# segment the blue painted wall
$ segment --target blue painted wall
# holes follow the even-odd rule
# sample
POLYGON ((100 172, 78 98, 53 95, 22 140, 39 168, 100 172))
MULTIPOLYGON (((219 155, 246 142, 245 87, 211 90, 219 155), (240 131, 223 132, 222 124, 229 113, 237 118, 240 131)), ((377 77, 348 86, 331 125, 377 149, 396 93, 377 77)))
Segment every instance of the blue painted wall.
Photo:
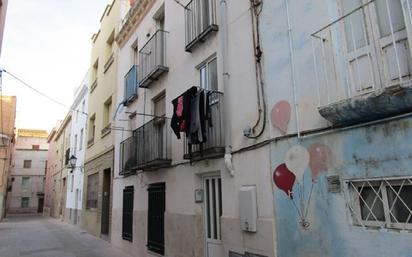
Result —
MULTIPOLYGON (((279 257, 371 257, 381 256, 412 257, 412 233, 378 229, 368 229, 353 225, 350 213, 346 206, 345 189, 340 193, 329 193, 327 187, 326 176, 339 175, 341 179, 372 178, 399 176, 412 176, 412 117, 370 126, 365 126, 321 135, 311 136, 304 139, 293 138, 280 140, 271 145, 271 165, 272 171, 279 165, 285 162, 285 155, 292 146, 299 145, 308 148, 311 144, 320 143, 330 147, 333 158, 327 173, 322 173, 317 183, 313 185, 313 191, 308 210, 309 229, 305 230, 299 225, 299 218, 295 207, 289 198, 273 184, 277 235, 277 248, 279 257)), ((293 41, 292 49, 295 56, 295 69, 297 108, 299 112, 300 130, 308 130, 325 127, 329 124, 320 116, 317 109, 318 103, 311 38, 311 34, 338 17, 338 9, 336 0, 288 0, 293 41)), ((267 99, 269 112, 278 101, 287 101, 291 106, 292 112, 287 134, 297 133, 296 113, 293 98, 292 75, 292 64, 290 52, 285 0, 266 0, 260 18, 262 47, 264 52, 264 77, 266 84, 267 99)), ((305 174, 305 197, 309 195, 312 184, 309 167, 305 174)), ((280 136, 281 132, 273 126, 269 126, 271 138, 280 136)), ((299 208, 299 195, 295 192, 295 200, 299 208)), ((321 92, 321 99, 326 96, 321 92)))

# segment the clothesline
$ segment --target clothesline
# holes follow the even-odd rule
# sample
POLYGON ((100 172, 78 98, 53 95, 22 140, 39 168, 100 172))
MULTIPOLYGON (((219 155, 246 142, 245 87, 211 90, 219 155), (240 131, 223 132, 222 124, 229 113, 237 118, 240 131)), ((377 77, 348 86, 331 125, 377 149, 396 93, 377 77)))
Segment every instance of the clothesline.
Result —
POLYGON ((174 99, 178 98, 185 94, 185 92, 192 88, 195 88, 207 91, 208 92, 214 93, 223 94, 222 92, 215 90, 210 90, 203 88, 199 86, 193 86, 189 88, 181 94, 174 98, 171 102, 172 103, 174 99))

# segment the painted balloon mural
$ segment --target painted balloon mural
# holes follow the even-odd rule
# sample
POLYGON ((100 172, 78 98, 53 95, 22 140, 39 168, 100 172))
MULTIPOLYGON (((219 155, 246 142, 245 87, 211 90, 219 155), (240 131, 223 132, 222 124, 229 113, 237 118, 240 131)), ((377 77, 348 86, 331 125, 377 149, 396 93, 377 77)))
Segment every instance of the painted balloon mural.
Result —
POLYGON ((272 109, 271 112, 271 122, 274 127, 279 129, 282 135, 286 135, 288 126, 291 116, 291 107, 288 101, 281 101, 277 103, 276 103, 272 109))
POLYGON ((293 188, 296 178, 295 174, 294 174, 287 168, 285 164, 280 164, 275 170, 273 174, 273 178, 274 182, 278 188, 284 191, 289 198, 293 199, 293 188))
POLYGON ((332 154, 331 150, 328 146, 319 143, 315 143, 306 148, 300 145, 292 146, 287 152, 283 163, 277 166, 273 174, 273 179, 275 184, 280 190, 284 191, 291 201, 299 216, 301 225, 304 229, 308 229, 311 225, 308 221, 308 212, 314 185, 317 181, 320 172, 326 172, 330 166, 332 154), (305 189, 305 172, 309 166, 312 178, 309 192, 305 189), (298 195, 299 201, 294 198, 294 194, 298 195))

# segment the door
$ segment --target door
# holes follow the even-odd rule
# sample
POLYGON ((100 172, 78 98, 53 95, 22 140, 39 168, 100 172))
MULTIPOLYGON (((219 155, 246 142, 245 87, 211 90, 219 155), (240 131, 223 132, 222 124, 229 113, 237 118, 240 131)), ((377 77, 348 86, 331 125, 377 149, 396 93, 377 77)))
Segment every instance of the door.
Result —
POLYGON ((368 0, 341 0, 343 15, 351 14, 344 18, 344 25, 346 52, 351 94, 362 94, 369 91, 401 83, 410 79, 412 64, 407 33, 401 0, 378 0, 371 2, 368 0))
POLYGON ((78 220, 78 209, 79 189, 76 189, 75 194, 75 201, 74 216, 74 224, 76 225, 78 221, 77 218, 78 220))
POLYGON ((38 208, 37 212, 39 213, 43 213, 44 199, 45 198, 42 197, 38 198, 38 208))
POLYGON ((370 13, 371 5, 368 5, 362 8, 358 8, 363 5, 363 0, 341 0, 342 8, 342 15, 349 15, 344 18, 343 26, 344 34, 345 35, 346 57, 350 88, 351 94, 355 95, 364 93, 373 89, 380 84, 379 77, 379 70, 374 42, 374 40, 371 34, 373 23, 370 18, 370 13))
POLYGON ((103 186, 102 203, 102 207, 101 228, 101 234, 106 236, 109 234, 109 230, 110 204, 110 187, 111 173, 111 169, 105 169, 103 173, 103 186))
POLYGON ((384 82, 386 86, 389 86, 410 79, 411 73, 411 60, 407 33, 405 23, 403 8, 400 0, 376 0, 374 4, 375 8, 373 15, 375 19, 374 35, 377 35, 376 41, 378 46, 377 47, 381 55, 382 60, 381 60, 384 77, 384 82))
POLYGON ((206 257, 219 257, 223 256, 223 250, 221 238, 221 227, 222 205, 222 191, 221 180, 220 176, 209 176, 203 178, 204 198, 204 209, 205 239, 206 239, 205 246, 206 253, 205 254, 206 257))

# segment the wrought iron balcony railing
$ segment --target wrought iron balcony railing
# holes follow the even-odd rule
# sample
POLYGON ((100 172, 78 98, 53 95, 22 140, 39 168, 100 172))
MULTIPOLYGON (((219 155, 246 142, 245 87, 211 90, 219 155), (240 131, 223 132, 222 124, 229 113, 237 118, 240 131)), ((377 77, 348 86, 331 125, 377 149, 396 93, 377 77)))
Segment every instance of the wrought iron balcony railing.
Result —
POLYGON ((210 118, 211 122, 206 121, 205 131, 204 135, 205 139, 205 142, 198 144, 190 144, 188 139, 185 135, 183 139, 184 150, 184 154, 183 158, 197 161, 205 159, 219 158, 224 156, 225 147, 224 136, 224 126, 223 105, 224 97, 223 93, 215 91, 211 91, 206 94, 208 98, 209 105, 211 117, 210 118))
POLYGON ((166 118, 155 118, 134 131, 132 136, 121 143, 120 149, 121 153, 121 174, 127 174, 137 170, 142 170, 149 171, 170 166, 171 162, 171 131, 169 128, 170 124, 170 120, 166 118))
POLYGON ((134 64, 125 76, 125 96, 124 101, 126 106, 131 102, 137 97, 138 77, 138 66, 134 64))
POLYGON ((185 9, 185 27, 186 32, 185 34, 186 48, 185 46, 186 51, 190 52, 194 46, 203 40, 210 32, 218 30, 218 26, 216 22, 216 1, 212 0, 191 0, 187 5, 185 9))
POLYGON ((139 76, 140 81, 139 83, 140 87, 147 88, 153 81, 158 79, 163 73, 168 72, 169 68, 167 67, 167 63, 166 44, 168 32, 163 30, 158 30, 148 41, 139 52, 139 76))

